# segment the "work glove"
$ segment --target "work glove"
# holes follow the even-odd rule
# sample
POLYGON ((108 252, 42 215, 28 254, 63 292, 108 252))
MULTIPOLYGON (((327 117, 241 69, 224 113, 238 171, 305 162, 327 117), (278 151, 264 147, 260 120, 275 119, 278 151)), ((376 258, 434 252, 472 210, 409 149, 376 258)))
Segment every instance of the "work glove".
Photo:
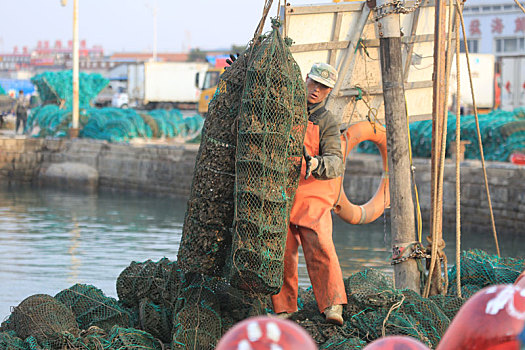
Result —
POLYGON ((313 170, 317 169, 317 168, 319 164, 319 160, 315 157, 311 157, 308 153, 305 146, 303 144, 303 155, 305 159, 306 163, 306 169, 305 180, 309 178, 313 170))
POLYGON ((237 53, 235 54, 237 55, 231 54, 229 54, 230 58, 231 59, 226 59, 226 63, 231 66, 236 60, 239 56, 241 54, 237 53))

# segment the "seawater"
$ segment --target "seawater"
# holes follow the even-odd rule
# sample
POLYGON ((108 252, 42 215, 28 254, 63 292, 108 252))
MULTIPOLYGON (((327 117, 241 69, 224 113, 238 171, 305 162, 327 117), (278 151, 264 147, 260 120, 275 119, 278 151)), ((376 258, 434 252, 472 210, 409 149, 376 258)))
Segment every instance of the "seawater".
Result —
MULTIPOLYGON (((180 242, 187 199, 105 191, 87 193, 26 186, 0 184, 0 322, 10 314, 11 307, 16 306, 28 296, 44 293, 52 296, 76 283, 92 284, 109 296, 117 298, 116 281, 120 273, 133 261, 158 260, 164 257, 175 260, 180 242)), ((389 262, 390 228, 388 220, 383 216, 370 225, 349 225, 334 216, 334 240, 342 269, 345 277, 366 267, 375 267, 389 274, 392 270, 389 262)), ((492 235, 463 234, 463 249, 480 248, 495 253, 492 235)), ((500 240, 500 247, 504 256, 517 256, 521 240, 515 237, 500 240)), ((299 264, 299 285, 306 287, 310 285, 305 263, 301 254, 299 264)), ((445 235, 447 243, 446 251, 450 264, 454 264, 454 234, 445 235)))

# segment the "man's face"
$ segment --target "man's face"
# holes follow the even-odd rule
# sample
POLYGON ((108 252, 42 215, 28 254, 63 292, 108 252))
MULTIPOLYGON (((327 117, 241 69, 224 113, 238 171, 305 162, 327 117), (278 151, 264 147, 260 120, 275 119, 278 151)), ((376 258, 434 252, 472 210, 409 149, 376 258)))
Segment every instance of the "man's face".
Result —
POLYGON ((322 102, 328 95, 332 89, 311 79, 308 76, 306 80, 307 96, 307 100, 308 104, 314 104, 322 102))

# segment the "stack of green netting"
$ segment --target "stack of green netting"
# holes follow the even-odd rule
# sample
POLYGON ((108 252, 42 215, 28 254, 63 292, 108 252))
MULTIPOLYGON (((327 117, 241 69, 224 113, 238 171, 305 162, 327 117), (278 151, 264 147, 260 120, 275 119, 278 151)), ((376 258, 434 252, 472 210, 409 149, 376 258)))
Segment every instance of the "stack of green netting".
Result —
MULTIPOLYGON (((38 90, 41 101, 45 104, 48 103, 56 104, 68 107, 72 107, 73 92, 72 84, 73 78, 71 70, 56 72, 44 72, 33 77, 31 81, 38 90)), ((110 81, 97 73, 90 74, 81 72, 79 74, 79 106, 84 107, 89 106, 91 102, 110 81)))
POLYGON ((222 276, 225 264, 231 245, 231 230, 233 219, 234 201, 233 197, 235 176, 236 128, 235 124, 239 110, 248 58, 252 50, 253 44, 221 75, 214 97, 209 105, 208 113, 202 132, 201 141, 194 168, 193 179, 184 222, 182 237, 178 254, 178 261, 182 270, 186 272, 205 274, 209 276, 222 276))
MULTIPOLYGON (((0 327, 0 349, 40 350, 71 349, 97 350, 102 349, 113 350, 135 348, 158 350, 163 349, 213 349, 222 335, 236 323, 252 316, 260 315, 268 311, 271 304, 268 296, 247 293, 232 287, 224 279, 196 274, 189 276, 182 272, 176 262, 164 258, 158 261, 133 262, 121 272, 116 282, 118 300, 107 296, 94 286, 77 284, 60 292, 54 297, 42 294, 30 296, 14 307, 10 316, 0 327)), ((440 295, 423 298, 411 290, 395 290, 391 279, 381 272, 373 269, 366 269, 344 279, 348 302, 343 311, 345 322, 342 327, 327 324, 319 312, 312 289, 300 290, 298 301, 301 310, 290 318, 304 328, 322 349, 360 349, 383 335, 406 335, 416 338, 432 348, 436 347, 451 321, 465 301, 477 291, 489 285, 513 283, 525 267, 525 259, 501 258, 476 249, 461 253, 461 280, 462 298, 458 298, 455 284, 456 272, 455 266, 448 272, 450 283, 447 295, 440 295)))
MULTIPOLYGON (((149 138, 173 138, 192 139, 200 133, 203 123, 202 117, 197 114, 193 116, 183 116, 179 110, 167 110, 138 111, 131 109, 103 108, 81 108, 79 120, 80 131, 79 136, 85 138, 99 139, 114 142, 128 141, 136 137, 149 138)), ((56 105, 50 104, 31 109, 25 131, 36 137, 66 137, 72 122, 72 108, 63 109, 56 105)))
POLYGON ((6 95, 6 93, 3 87, 1 85, 0 87, 0 95, 6 95))
MULTIPOLYGON (((488 114, 480 114, 478 118, 483 147, 484 156, 486 160, 507 162, 512 152, 525 152, 525 107, 519 107, 512 111, 506 111, 496 110, 488 114)), ((413 157, 430 157, 432 144, 432 120, 414 122, 410 124, 410 133, 413 157)), ((465 159, 480 159, 480 150, 478 140, 476 122, 474 115, 461 116, 461 140, 470 141, 466 146, 465 159)), ((449 113, 447 125, 447 146, 446 157, 451 155, 450 143, 456 139, 456 116, 449 113)), ((369 142, 364 142, 359 145, 358 150, 364 153, 378 153, 376 146, 369 142)))
POLYGON ((263 40, 254 53, 248 66, 238 121, 237 150, 236 157, 235 208, 231 254, 228 281, 236 288, 257 293, 272 294, 278 292, 282 284, 284 253, 289 221, 289 215, 300 173, 302 149, 307 123, 305 86, 298 67, 287 45, 279 33, 278 22, 274 21, 272 33, 263 40))

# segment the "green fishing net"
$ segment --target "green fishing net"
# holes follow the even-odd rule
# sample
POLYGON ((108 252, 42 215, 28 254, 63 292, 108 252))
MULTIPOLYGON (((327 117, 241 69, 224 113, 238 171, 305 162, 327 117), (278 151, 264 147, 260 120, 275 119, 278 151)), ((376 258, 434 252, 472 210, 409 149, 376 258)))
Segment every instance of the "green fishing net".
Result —
MULTIPOLYGON (((42 102, 45 103, 52 103, 57 104, 71 108, 73 96, 72 87, 73 76, 71 69, 66 71, 53 72, 49 71, 35 75, 31 80, 37 89, 42 102)), ((89 73, 79 72, 79 107, 88 107, 92 101, 110 81, 97 73, 87 74, 89 73)))
MULTIPOLYGON (((221 337, 236 323, 253 316, 263 315, 271 311, 270 297, 259 293, 250 293, 234 288, 222 278, 206 276, 196 273, 182 273, 176 263, 165 258, 158 261, 133 262, 122 271, 117 281, 119 299, 117 303, 93 286, 77 284, 57 294, 57 298, 41 294, 33 295, 20 303, 0 328, 0 349, 27 350, 82 349, 86 350, 135 348, 146 349, 213 349, 221 337), (108 305, 128 313, 135 319, 134 329, 116 324, 112 328, 110 319, 119 324, 123 318, 114 310, 108 310, 108 305), (103 329, 93 325, 99 323, 103 317, 106 321, 103 329), (65 301, 68 306, 56 299, 65 301)), ((374 340, 385 335, 407 335, 419 340, 431 348, 435 348, 453 318, 467 299, 457 297, 455 290, 455 266, 449 270, 449 294, 424 298, 410 290, 395 290, 390 277, 375 269, 365 269, 344 279, 348 303, 343 309, 344 323, 341 327, 326 323, 318 308, 312 288, 299 290, 298 303, 300 310, 289 318, 306 330, 322 350, 361 349, 374 340)), ((512 283, 525 268, 525 258, 501 258, 476 249, 462 253, 461 277, 462 291, 472 288, 478 290, 488 285, 512 283)))
POLYGON ((105 296, 101 290, 91 285, 80 284, 76 284, 71 287, 62 291, 55 295, 55 299, 67 306, 73 313, 80 329, 87 329, 91 326, 96 326, 105 330, 110 330, 114 325, 118 325, 122 327, 128 327, 132 326, 132 317, 129 312, 122 308, 118 303, 116 299, 105 296))
POLYGON ((235 209, 233 227, 233 236, 228 279, 233 286, 245 290, 259 293, 272 294, 278 292, 282 284, 284 253, 289 220, 289 215, 300 173, 302 149, 307 123, 305 85, 299 69, 278 29, 279 22, 274 19, 272 32, 263 40, 254 52, 248 65, 238 122, 237 147, 235 158, 235 209))
MULTIPOLYGON (((507 162, 513 152, 525 152, 525 107, 520 107, 512 111, 495 110, 487 114, 480 114, 478 118, 485 160, 507 162)), ((426 120, 410 123, 410 133, 413 157, 430 157, 432 144, 432 120, 426 120)), ((481 155, 478 139, 475 115, 466 115, 461 117, 461 140, 471 142, 466 145, 465 159, 480 159, 481 155)), ((449 113, 447 124, 446 156, 450 157, 453 150, 450 143, 456 139, 456 116, 449 113)), ((363 142, 358 145, 359 152, 378 154, 377 148, 372 142, 363 142)))
POLYGON ((186 272, 202 273, 211 276, 221 276, 231 245, 231 230, 233 219, 234 201, 233 196, 235 177, 236 122, 241 100, 248 59, 254 43, 233 62, 221 76, 215 94, 209 105, 208 112, 201 137, 201 141, 194 168, 193 179, 184 222, 182 237, 178 254, 178 262, 182 270, 186 272))
MULTIPOLYGON (((79 136, 83 138, 106 140, 110 142, 122 142, 129 141, 135 138, 178 138, 182 141, 192 139, 200 133, 204 120, 200 115, 196 114, 192 116, 183 116, 181 111, 175 109, 169 111, 161 110, 143 111, 139 112, 133 109, 103 108, 88 108, 80 108, 79 115, 79 125, 80 129, 79 136)), ((29 115, 25 131, 35 137, 66 137, 72 125, 72 108, 61 108, 53 103, 33 108, 29 115)))

